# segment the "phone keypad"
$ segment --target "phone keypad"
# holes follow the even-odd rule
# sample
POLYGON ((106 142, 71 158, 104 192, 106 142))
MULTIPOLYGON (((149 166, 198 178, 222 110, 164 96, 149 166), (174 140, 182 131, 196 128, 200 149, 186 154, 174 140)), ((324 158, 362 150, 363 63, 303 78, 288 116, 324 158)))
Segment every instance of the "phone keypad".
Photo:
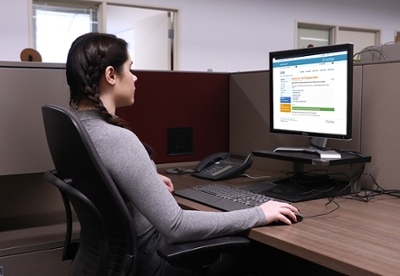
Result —
POLYGON ((215 166, 213 166, 203 171, 202 174, 209 174, 213 176, 216 176, 224 172, 229 170, 230 169, 234 167, 230 165, 219 166, 217 165, 215 166))

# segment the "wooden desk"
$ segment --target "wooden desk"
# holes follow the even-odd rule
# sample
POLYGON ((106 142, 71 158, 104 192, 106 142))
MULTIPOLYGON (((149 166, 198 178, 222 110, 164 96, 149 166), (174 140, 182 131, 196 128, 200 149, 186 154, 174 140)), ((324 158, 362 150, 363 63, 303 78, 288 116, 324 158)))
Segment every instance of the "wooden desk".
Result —
MULTIPOLYGON (((327 199, 321 199, 312 201, 296 203, 295 206, 299 208, 305 220, 292 226, 269 226, 254 228, 249 231, 249 238, 345 274, 350 275, 400 275, 400 218, 399 214, 400 206, 400 199, 392 196, 379 196, 367 203, 356 200, 339 198, 336 201, 341 207, 329 215, 313 218, 306 218, 314 215, 327 212, 335 208, 334 203, 325 206, 327 199)), ((183 175, 167 175, 173 180, 176 190, 200 184, 210 183, 210 181, 199 179, 187 174, 183 175)), ((213 208, 176 196, 178 203, 184 208, 208 211, 216 211, 213 208)), ((237 178, 220 182, 239 187, 260 181, 246 178, 237 178)), ((247 172, 253 175, 261 175, 266 173, 253 170, 247 172)), ((158 171, 163 174, 166 168, 162 166, 158 171)))

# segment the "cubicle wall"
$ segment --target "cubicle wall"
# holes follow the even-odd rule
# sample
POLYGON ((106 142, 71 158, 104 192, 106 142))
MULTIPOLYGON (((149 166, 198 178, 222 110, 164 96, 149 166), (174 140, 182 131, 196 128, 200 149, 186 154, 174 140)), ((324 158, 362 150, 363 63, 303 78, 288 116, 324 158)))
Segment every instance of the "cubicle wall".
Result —
MULTIPOLYGON (((281 135, 271 135, 269 132, 269 75, 268 71, 260 71, 256 72, 251 72, 235 73, 230 75, 230 125, 229 129, 230 133, 229 147, 231 152, 246 153, 250 153, 254 150, 272 149, 284 145, 302 146, 305 142, 305 138, 295 139, 293 137, 281 135)), ((275 161, 271 162, 265 158, 253 157, 254 161, 252 167, 265 168, 269 170, 291 170, 292 166, 289 162, 275 161)))
MULTIPOLYGON (((229 119, 229 107, 228 102, 229 88, 228 73, 211 73, 152 71, 138 71, 134 73, 138 76, 135 100, 134 106, 118 109, 118 115, 126 119, 132 129, 142 141, 152 146, 157 154, 154 160, 158 163, 199 160, 216 151, 228 151, 229 119), (168 129, 181 129, 189 127, 192 131, 192 147, 191 152, 168 154, 167 147, 168 135, 168 129)), ((51 64, 10 62, 0 64, 0 109, 3 115, 0 119, 1 138, 0 143, 0 175, 10 175, 42 172, 53 167, 47 146, 42 122, 41 107, 45 104, 55 104, 68 107, 69 99, 69 90, 65 76, 65 66, 61 64, 51 64)))
MULTIPOLYGON (((400 131, 400 62, 389 62, 378 64, 369 64, 363 66, 363 81, 362 114, 361 147, 362 152, 372 156, 372 162, 366 166, 366 172, 370 173, 377 181, 381 186, 387 189, 400 189, 399 175, 400 175, 399 169, 400 145, 399 141, 400 131)), ((371 181, 367 184, 371 187, 371 181)))
POLYGON ((156 153, 154 160, 158 163, 164 163, 200 160, 213 153, 220 151, 228 151, 229 129, 229 106, 228 102, 229 94, 229 73, 206 73, 158 71, 136 71, 135 74, 138 78, 136 86, 135 102, 133 106, 121 108, 117 111, 118 115, 128 121, 129 125, 142 141, 152 146, 156 153), (192 137, 187 137, 179 131, 183 129, 191 129, 192 137), (177 152, 168 152, 168 142, 175 139, 169 147, 177 148, 177 152), (168 130, 172 131, 176 130, 178 137, 168 136, 168 130), (184 152, 191 140, 192 151, 184 152), (179 154, 179 148, 184 150, 179 154))
POLYGON ((45 139, 44 129, 42 123, 40 106, 49 103, 68 106, 68 89, 65 79, 65 72, 63 64, 50 64, 15 62, 1 63, 0 68, 0 165, 0 264, 4 269, 4 275, 26 275, 30 274, 45 275, 60 275, 60 271, 68 270, 69 262, 61 262, 63 241, 65 233, 65 221, 64 208, 61 197, 56 188, 50 186, 43 178, 43 171, 53 168, 45 139))
POLYGON ((0 175, 31 173, 41 172, 52 167, 52 164, 45 140, 44 130, 41 118, 41 106, 47 103, 51 103, 64 106, 68 106, 69 97, 68 88, 65 77, 65 70, 63 64, 49 64, 21 62, 10 62, 8 63, 0 63, 0 108, 2 115, 0 119, 1 138, 0 143, 0 175))
MULTIPOLYGON (((333 148, 358 150, 363 154, 372 156, 372 162, 366 165, 365 174, 370 173, 383 188, 390 189, 399 189, 397 159, 400 155, 400 146, 397 141, 400 136, 400 126, 398 122, 400 115, 400 98, 399 94, 400 86, 400 62, 375 64, 359 64, 354 66, 353 101, 353 139, 349 141, 330 140, 327 146, 333 148)), ((235 73, 230 75, 230 138, 229 143, 230 151, 247 152, 254 150, 264 150, 273 149, 279 146, 295 146, 304 147, 308 146, 307 138, 303 137, 269 133, 269 74, 267 70, 266 71, 252 72, 235 73)), ((258 157, 254 157, 253 167, 264 169, 277 172, 293 170, 293 166, 290 162, 258 157)), ((331 172, 341 172, 350 173, 350 166, 337 166, 330 168, 307 165, 304 170, 320 169, 327 169, 331 172)), ((372 182, 364 175, 361 183, 364 187, 373 188, 372 182)))

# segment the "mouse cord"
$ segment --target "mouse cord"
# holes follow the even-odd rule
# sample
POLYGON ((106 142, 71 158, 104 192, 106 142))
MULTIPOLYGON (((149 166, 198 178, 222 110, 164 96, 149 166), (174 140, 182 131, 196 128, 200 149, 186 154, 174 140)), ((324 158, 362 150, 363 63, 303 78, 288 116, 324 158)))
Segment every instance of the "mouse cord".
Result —
POLYGON ((335 198, 331 197, 333 198, 329 198, 327 203, 324 205, 327 206, 332 203, 334 203, 335 207, 331 210, 326 212, 314 215, 304 216, 302 217, 305 218, 313 218, 327 215, 332 213, 340 208, 340 206, 335 200, 335 198))

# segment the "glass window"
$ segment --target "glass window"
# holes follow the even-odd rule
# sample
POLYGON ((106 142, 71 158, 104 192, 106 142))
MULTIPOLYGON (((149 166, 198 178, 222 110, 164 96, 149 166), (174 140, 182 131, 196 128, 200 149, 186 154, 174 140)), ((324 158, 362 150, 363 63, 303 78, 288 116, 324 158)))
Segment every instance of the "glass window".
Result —
POLYGON ((300 28, 299 26, 298 31, 298 41, 297 48, 304 48, 314 46, 314 47, 321 46, 325 46, 330 45, 330 30, 328 29, 320 29, 304 28, 300 28))
POLYGON ((173 37, 171 33, 174 29, 174 23, 175 11, 165 10, 159 9, 107 4, 106 9, 106 29, 108 33, 112 33, 128 42, 128 50, 132 59, 134 69, 155 70, 173 70, 173 47, 173 37))
POLYGON ((41 54, 43 62, 48 62, 65 63, 66 61, 68 52, 72 42, 80 35, 89 32, 98 31, 98 6, 89 4, 85 5, 78 4, 72 5, 69 3, 56 2, 58 3, 33 1, 33 34, 34 48, 41 54))

